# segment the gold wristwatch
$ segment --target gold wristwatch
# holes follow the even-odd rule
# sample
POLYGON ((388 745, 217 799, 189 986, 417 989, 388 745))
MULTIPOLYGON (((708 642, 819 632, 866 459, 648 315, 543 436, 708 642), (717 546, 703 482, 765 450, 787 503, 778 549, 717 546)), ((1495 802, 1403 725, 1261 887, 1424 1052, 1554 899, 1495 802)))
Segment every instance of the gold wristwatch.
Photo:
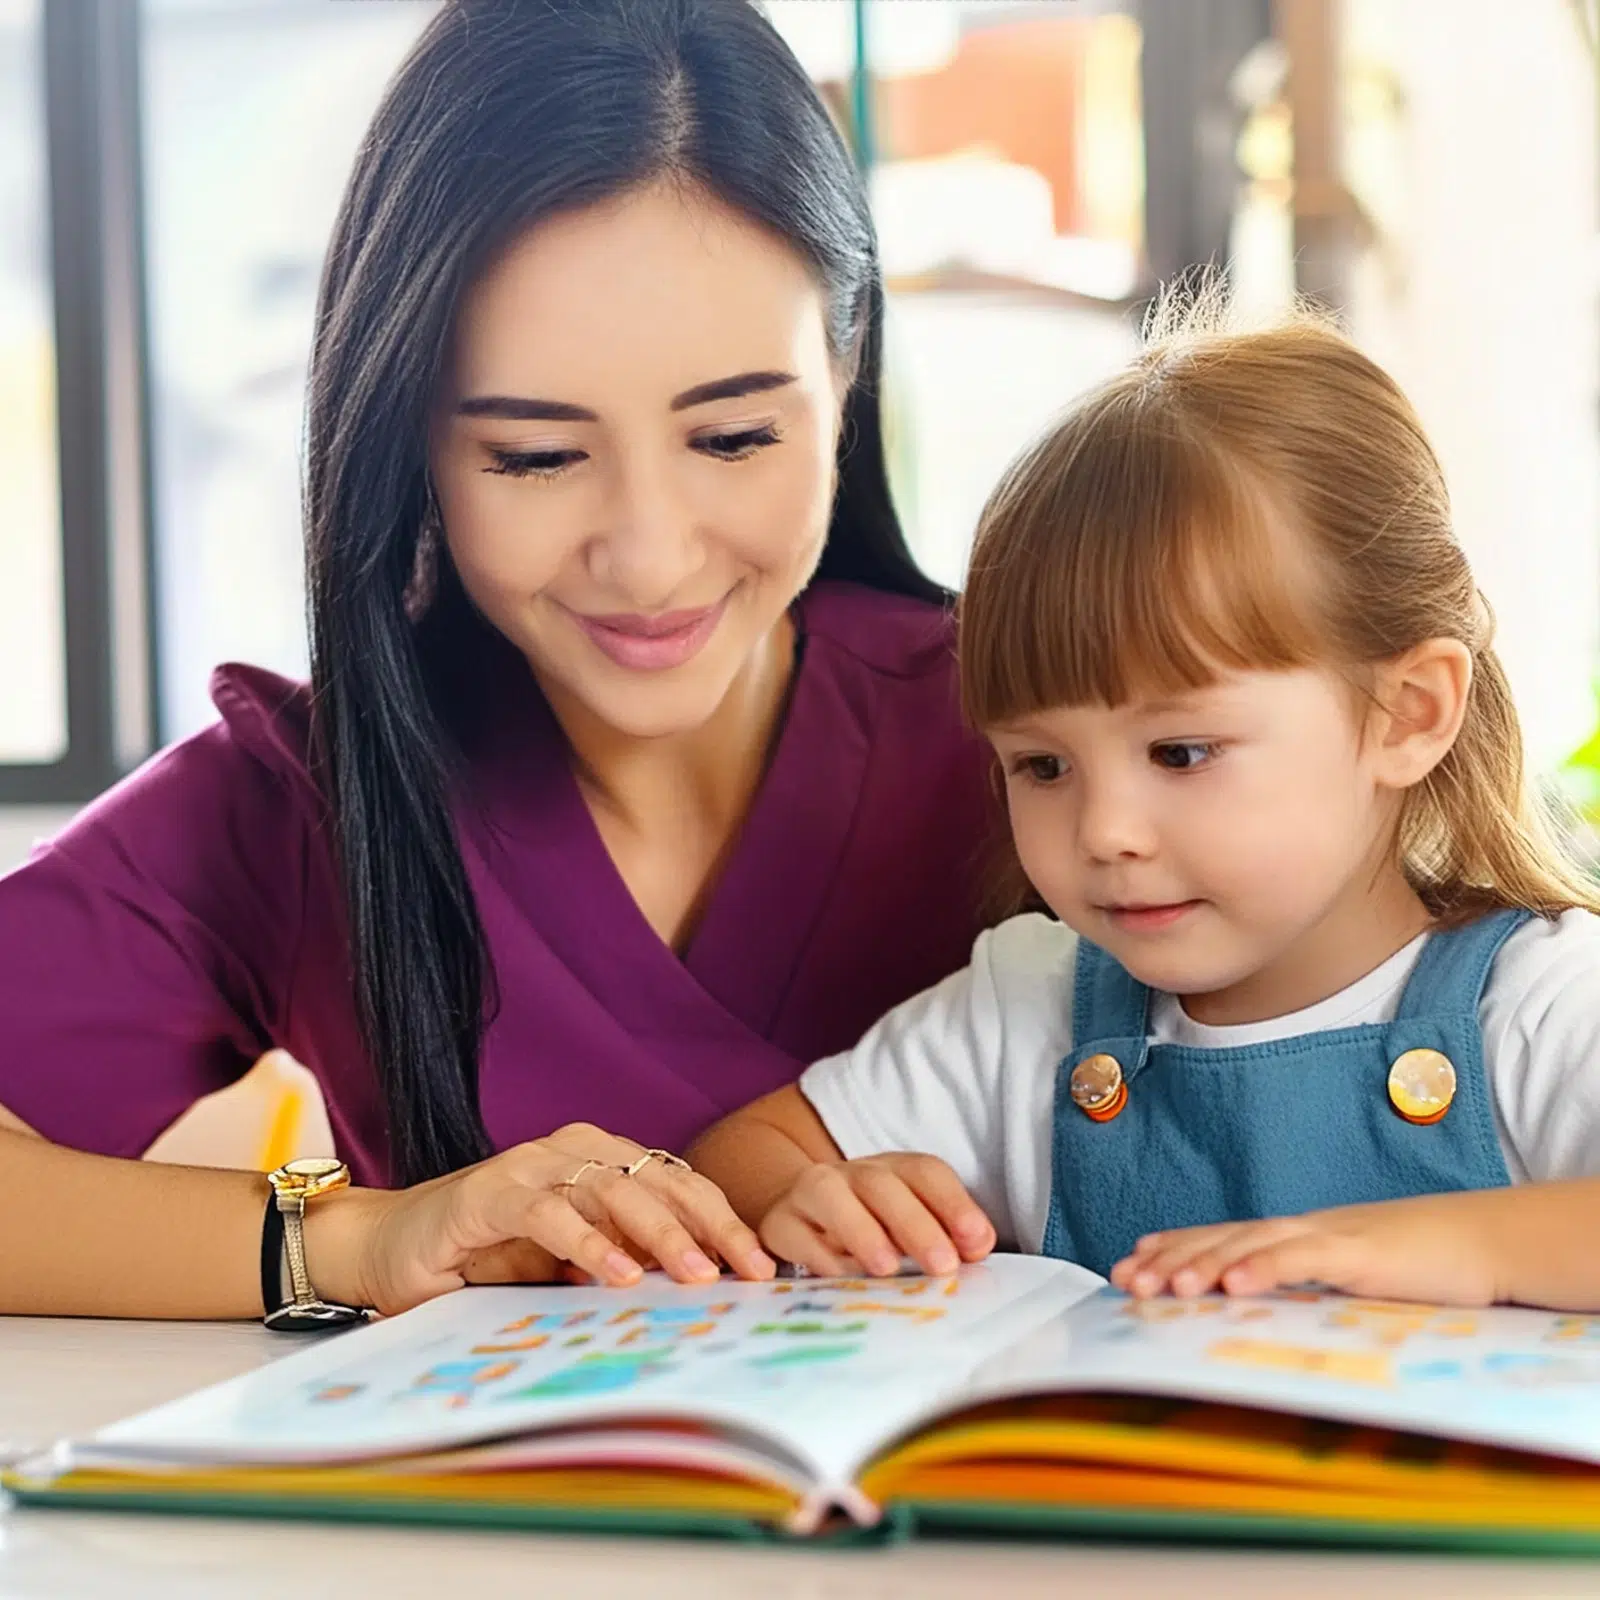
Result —
POLYGON ((292 1160, 267 1175, 274 1194, 268 1212, 269 1225, 264 1237, 263 1274, 266 1327, 278 1331, 315 1331, 331 1329, 366 1320, 366 1313, 358 1308, 326 1302, 315 1293, 307 1268, 303 1229, 306 1201, 350 1184, 349 1167, 336 1159, 316 1157, 292 1160), (265 1292, 275 1268, 282 1277, 278 1251, 268 1248, 276 1231, 269 1226, 274 1215, 281 1220, 282 1254, 286 1258, 293 1300, 280 1305, 281 1291, 271 1294, 265 1292))

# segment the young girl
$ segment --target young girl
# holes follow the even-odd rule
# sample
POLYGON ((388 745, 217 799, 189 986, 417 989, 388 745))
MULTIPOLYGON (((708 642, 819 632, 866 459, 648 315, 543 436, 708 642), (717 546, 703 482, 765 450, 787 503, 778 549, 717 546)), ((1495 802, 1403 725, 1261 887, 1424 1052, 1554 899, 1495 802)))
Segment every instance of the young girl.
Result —
POLYGON ((860 1043, 715 1126, 690 1153, 776 1253, 828 1273, 847 1255, 871 1271, 891 1270, 903 1251, 936 1272, 982 1256, 999 1240, 1085 1263, 1137 1293, 1240 1290, 1314 1277, 1369 1293, 1600 1304, 1600 1263, 1588 1261, 1574 1217, 1600 1216, 1600 1185, 1541 1185, 1600 1173, 1600 927, 1595 894, 1549 842, 1524 794, 1519 723, 1491 643, 1491 618, 1454 536, 1439 466, 1410 407, 1389 377, 1332 330, 1299 321, 1248 335, 1182 327, 1082 404, 1016 465, 987 506, 960 617, 964 702, 1000 758, 1019 865, 1054 916, 1024 914, 979 937, 968 968, 890 1013, 860 1043))

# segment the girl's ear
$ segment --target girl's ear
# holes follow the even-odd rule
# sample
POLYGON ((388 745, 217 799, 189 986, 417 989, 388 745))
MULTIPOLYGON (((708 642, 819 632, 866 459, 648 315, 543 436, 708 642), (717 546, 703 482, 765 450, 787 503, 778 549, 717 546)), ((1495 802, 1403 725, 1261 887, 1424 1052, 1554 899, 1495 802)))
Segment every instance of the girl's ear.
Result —
POLYGON ((1474 665, 1468 646, 1453 638, 1429 639, 1378 667, 1368 722, 1367 749, 1378 783, 1391 789, 1407 789, 1420 782, 1438 765, 1457 740, 1466 709, 1474 665))

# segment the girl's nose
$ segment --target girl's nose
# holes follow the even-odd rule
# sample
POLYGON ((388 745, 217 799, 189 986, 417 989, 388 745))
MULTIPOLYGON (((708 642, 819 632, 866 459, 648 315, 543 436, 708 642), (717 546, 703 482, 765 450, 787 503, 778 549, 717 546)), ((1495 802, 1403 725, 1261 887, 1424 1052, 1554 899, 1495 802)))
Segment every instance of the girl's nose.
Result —
POLYGON ((1155 830, 1136 797, 1127 786, 1106 783, 1084 785, 1078 816, 1078 844, 1085 856, 1097 862, 1150 856, 1155 850, 1155 830))

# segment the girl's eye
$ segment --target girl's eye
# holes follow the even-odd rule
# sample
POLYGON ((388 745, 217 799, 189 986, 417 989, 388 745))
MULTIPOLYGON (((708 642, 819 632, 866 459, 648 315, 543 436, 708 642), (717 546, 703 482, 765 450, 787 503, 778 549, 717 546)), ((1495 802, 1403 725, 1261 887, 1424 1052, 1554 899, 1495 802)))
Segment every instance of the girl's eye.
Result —
POLYGON ((494 465, 484 468, 484 472, 521 478, 526 477, 554 478, 571 466, 586 458, 585 452, 573 449, 537 451, 512 451, 493 449, 494 465))
POLYGON ((776 428, 769 424, 757 428, 699 436, 694 442, 694 448, 716 459, 727 461, 737 461, 747 459, 761 449, 779 443, 780 436, 776 428))
POLYGON ((1151 752, 1152 758, 1159 765, 1170 771, 1179 772, 1191 771, 1206 765, 1216 758, 1219 748, 1216 744, 1204 742, 1183 742, 1153 746, 1151 752))
POLYGON ((1011 773, 1030 782, 1045 785, 1058 781, 1066 772, 1066 764, 1060 757, 1042 754, 1031 754, 1015 757, 1010 764, 1011 773))

